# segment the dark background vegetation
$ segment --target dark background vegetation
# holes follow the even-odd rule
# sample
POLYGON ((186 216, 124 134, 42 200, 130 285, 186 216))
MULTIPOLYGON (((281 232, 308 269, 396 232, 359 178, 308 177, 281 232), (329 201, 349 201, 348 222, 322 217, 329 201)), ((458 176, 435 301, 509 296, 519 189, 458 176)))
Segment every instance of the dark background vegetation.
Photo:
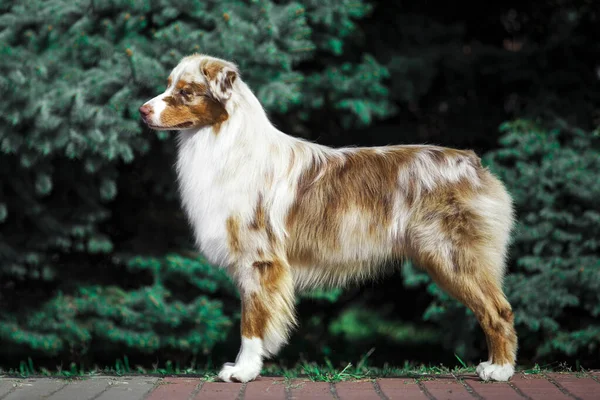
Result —
MULTIPOLYGON (((170 360, 182 366, 211 366, 234 358, 238 346, 239 302, 233 286, 220 270, 207 264, 191 245, 191 232, 180 210, 173 171, 174 143, 171 133, 154 133, 143 127, 136 112, 139 105, 163 90, 167 74, 183 56, 197 51, 234 60, 280 130, 332 146, 425 143, 475 149, 504 181, 516 200, 519 221, 512 248, 506 291, 515 310, 520 343, 519 364, 570 362, 597 369, 600 338, 600 134, 600 8, 595 0, 490 1, 486 2, 321 0, 293 1, 34 0, 26 2, 0 0, 0 367, 9 368, 30 356, 39 365, 105 366, 126 355, 131 363, 147 367, 170 360)), ((456 356, 473 363, 486 358, 484 338, 471 313, 443 293, 410 262, 399 271, 359 287, 304 295, 298 305, 301 326, 277 361, 290 366, 302 359, 340 364, 356 360, 373 348, 370 365, 417 363, 454 365, 456 356)))

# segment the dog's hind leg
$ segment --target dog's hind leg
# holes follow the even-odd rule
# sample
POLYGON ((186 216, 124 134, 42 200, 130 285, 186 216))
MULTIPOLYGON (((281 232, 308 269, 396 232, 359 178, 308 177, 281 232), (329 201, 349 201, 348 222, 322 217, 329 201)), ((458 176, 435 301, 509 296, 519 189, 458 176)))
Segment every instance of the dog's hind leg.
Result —
POLYGON ((427 271, 435 282, 444 290, 472 310, 485 334, 489 353, 488 361, 481 363, 477 369, 478 376, 485 380, 507 381, 513 374, 516 360, 517 341, 512 310, 501 288, 505 267, 505 257, 511 223, 510 210, 505 206, 506 212, 502 213, 498 211, 506 202, 495 203, 488 201, 493 211, 487 212, 484 206, 477 208, 470 207, 455 194, 441 198, 446 201, 426 205, 422 210, 421 217, 410 230, 410 256, 419 265, 427 271))
POLYGON ((286 262, 275 257, 268 259, 263 259, 252 262, 242 263, 236 267, 232 274, 239 288, 242 301, 242 311, 241 330, 242 344, 235 363, 229 363, 225 364, 219 374, 219 378, 227 382, 247 382, 256 378, 259 374, 262 367, 263 358, 276 354, 282 345, 286 343, 291 329, 295 323, 294 300, 294 287, 289 267, 286 262))

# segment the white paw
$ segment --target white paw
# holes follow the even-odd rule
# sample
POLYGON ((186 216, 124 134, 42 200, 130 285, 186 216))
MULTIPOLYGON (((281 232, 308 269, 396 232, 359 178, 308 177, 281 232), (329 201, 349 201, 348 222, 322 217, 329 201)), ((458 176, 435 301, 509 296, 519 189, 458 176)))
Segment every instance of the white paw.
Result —
POLYGON ((496 381, 508 381, 510 377, 512 377, 514 373, 514 367, 510 364, 505 364, 501 365, 497 364, 493 364, 488 361, 487 362, 483 362, 478 365, 476 372, 481 379, 485 381, 491 380, 496 381))
POLYGON ((481 376, 481 374, 484 368, 485 368, 492 364, 491 363, 490 361, 485 361, 487 362, 482 362, 477 366, 476 371, 477 375, 481 376))
POLYGON ((239 364, 225 363, 218 375, 219 379, 225 382, 238 382, 245 383, 253 380, 259 375, 261 367, 260 364, 254 365, 250 363, 239 364))

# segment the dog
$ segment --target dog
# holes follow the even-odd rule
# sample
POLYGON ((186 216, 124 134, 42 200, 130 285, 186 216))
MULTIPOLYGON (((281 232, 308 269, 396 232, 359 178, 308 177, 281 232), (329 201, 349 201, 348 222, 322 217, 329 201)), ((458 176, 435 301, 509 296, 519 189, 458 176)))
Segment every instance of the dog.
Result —
POLYGON ((176 168, 182 205, 193 229, 197 246, 210 262, 226 269, 238 287, 241 299, 241 347, 234 363, 225 363, 218 376, 225 382, 249 382, 260 374, 264 358, 274 356, 287 341, 296 321, 294 305, 296 292, 319 286, 339 286, 373 277, 394 262, 409 258, 426 271, 438 285, 473 311, 487 338, 489 358, 477 366, 477 373, 482 380, 506 381, 513 375, 517 349, 517 340, 512 309, 502 290, 507 250, 514 221, 512 199, 501 182, 483 166, 474 152, 427 145, 408 145, 334 149, 287 135, 273 126, 257 98, 241 77, 235 63, 202 54, 195 54, 182 59, 169 75, 166 91, 143 104, 139 111, 144 122, 154 130, 178 130, 176 168))

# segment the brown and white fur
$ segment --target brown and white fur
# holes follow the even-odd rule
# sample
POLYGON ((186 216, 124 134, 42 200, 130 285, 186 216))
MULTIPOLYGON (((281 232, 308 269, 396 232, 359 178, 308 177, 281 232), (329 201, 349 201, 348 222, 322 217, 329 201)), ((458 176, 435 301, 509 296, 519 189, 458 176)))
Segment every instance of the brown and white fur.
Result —
POLYGON ((392 261, 410 258, 427 271, 437 284, 473 311, 486 335, 490 358, 478 366, 477 373, 484 380, 506 381, 513 375, 517 346, 511 307, 501 289, 513 214, 511 198, 500 181, 481 165, 474 152, 422 145, 332 149, 286 135, 272 125, 258 100, 241 78, 237 67, 231 62, 203 55, 193 55, 183 59, 170 74, 166 91, 143 105, 139 110, 149 127, 159 130, 178 130, 177 170, 183 206, 194 230, 197 246, 210 261, 227 269, 239 288, 242 300, 241 347, 235 363, 225 363, 219 375, 222 380, 248 382, 259 375, 264 357, 275 355, 286 342, 295 323, 295 295, 298 290, 324 285, 340 285, 373 277, 392 261))

